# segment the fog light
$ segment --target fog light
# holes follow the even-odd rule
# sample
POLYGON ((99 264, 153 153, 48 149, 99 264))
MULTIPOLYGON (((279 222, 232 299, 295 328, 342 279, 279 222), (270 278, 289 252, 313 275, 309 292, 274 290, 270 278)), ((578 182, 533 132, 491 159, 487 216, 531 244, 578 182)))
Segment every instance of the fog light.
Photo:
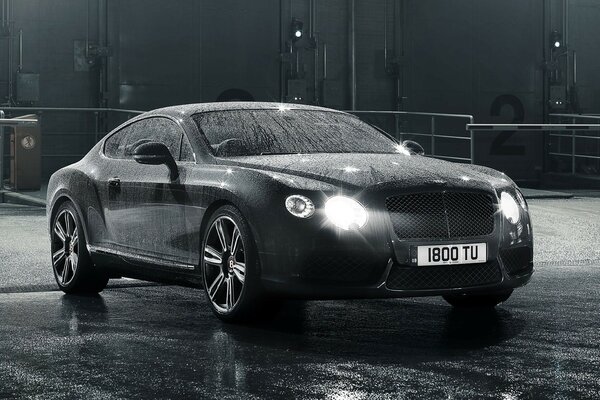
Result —
POLYGON ((293 195, 286 198, 285 204, 288 211, 293 215, 300 218, 308 218, 314 214, 315 208, 313 202, 308 198, 304 196, 298 195, 293 195))
POLYGON ((503 213, 507 220, 512 224, 517 224, 520 219, 520 210, 519 206, 517 202, 512 195, 506 192, 502 192, 500 199, 500 206, 503 213))
POLYGON ((354 229, 363 227, 367 221, 367 213, 364 207, 357 201, 351 198, 343 196, 335 196, 328 200, 325 205, 325 212, 329 220, 338 227, 344 230, 354 229))

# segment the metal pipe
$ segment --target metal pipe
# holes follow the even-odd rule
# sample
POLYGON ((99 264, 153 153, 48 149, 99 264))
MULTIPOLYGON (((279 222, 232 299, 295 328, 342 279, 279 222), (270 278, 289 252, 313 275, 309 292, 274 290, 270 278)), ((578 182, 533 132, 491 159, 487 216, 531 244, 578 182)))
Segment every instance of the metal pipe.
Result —
POLYGON ((573 85, 575 86, 577 83, 577 52, 575 51, 572 52, 573 56, 573 85))
POLYGON ((311 16, 310 21, 311 19, 310 27, 311 25, 311 37, 313 40, 314 46, 314 66, 313 71, 314 75, 313 79, 314 93, 313 99, 314 103, 318 105, 319 103, 318 87, 319 87, 318 73, 319 67, 319 46, 316 32, 317 20, 316 5, 315 0, 310 0, 310 6, 311 16))
POLYGON ((87 12, 86 19, 87 17, 86 26, 86 47, 85 52, 86 60, 89 56, 89 45, 90 25, 90 0, 87 0, 87 6, 86 10, 87 12))
MULTIPOLYGON (((4 126, 0 125, 0 190, 4 189, 4 126)), ((2 113, 2 118, 4 118, 4 116, 2 113)))
POLYGON ((350 106, 351 110, 356 110, 356 51, 355 28, 355 0, 350 0, 349 6, 350 10, 349 38, 350 44, 350 106))
POLYGON ((23 31, 21 28, 19 31, 19 62, 17 71, 19 72, 22 71, 23 67, 23 31))
POLYGON ((93 112, 97 111, 104 112, 112 112, 132 114, 138 115, 143 113, 146 111, 124 109, 112 108, 77 108, 55 107, 4 107, 4 110, 11 111, 19 111, 42 112, 93 112))
POLYGON ((509 130, 514 131, 518 130, 523 131, 534 131, 542 133, 545 131, 568 131, 572 130, 581 131, 589 131, 600 130, 600 124, 467 124, 467 130, 484 131, 504 131, 509 130))
POLYGON ((431 155, 434 156, 435 156, 435 116, 431 116, 431 155))
POLYGON ((387 19, 388 11, 388 1, 384 0, 384 68, 387 69, 388 63, 388 32, 387 19))
POLYGON ((8 76, 8 103, 12 105, 13 93, 13 80, 12 67, 13 63, 12 58, 12 50, 13 52, 12 45, 12 36, 10 24, 10 0, 5 0, 7 1, 6 12, 6 17, 8 32, 9 30, 7 48, 8 46, 8 66, 7 70, 8 76))
POLYGON ((283 6, 284 0, 279 0, 279 12, 280 48, 280 52, 279 56, 280 60, 279 70, 280 86, 280 95, 279 101, 284 103, 285 89, 285 65, 283 57, 286 49, 285 48, 284 23, 283 25, 284 18, 283 11, 284 7, 283 6))
POLYGON ((327 78, 327 43, 324 42, 323 45, 323 76, 322 78, 324 82, 327 78))
MULTIPOLYGON (((571 166, 572 174, 575 174, 576 165, 575 164, 576 142, 575 133, 575 130, 571 130, 572 139, 571 154, 571 166)), ((572 118, 572 123, 575 124, 576 120, 576 118, 572 118)))

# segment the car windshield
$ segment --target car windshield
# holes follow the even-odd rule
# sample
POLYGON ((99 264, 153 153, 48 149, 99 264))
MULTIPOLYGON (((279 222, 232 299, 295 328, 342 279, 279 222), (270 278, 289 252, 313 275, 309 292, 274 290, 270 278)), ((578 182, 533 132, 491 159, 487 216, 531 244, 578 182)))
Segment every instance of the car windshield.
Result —
POLYGON ((345 153, 409 153, 403 147, 386 135, 355 117, 344 113, 306 110, 272 110, 235 110, 219 111, 195 114, 192 118, 206 137, 215 155, 221 157, 251 156, 276 154, 345 153))

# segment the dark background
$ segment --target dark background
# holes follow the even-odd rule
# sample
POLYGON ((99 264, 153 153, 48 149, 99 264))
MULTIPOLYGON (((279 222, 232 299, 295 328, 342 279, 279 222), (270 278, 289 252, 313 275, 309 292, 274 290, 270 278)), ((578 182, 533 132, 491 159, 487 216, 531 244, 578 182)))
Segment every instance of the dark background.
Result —
MULTIPOLYGON (((600 2, 593 0, 296 0, 180 0, 174 1, 144 0, 12 0, 9 12, 10 27, 0 40, 0 102, 13 105, 64 107, 108 107, 144 110, 175 104, 239 98, 239 90, 260 101, 297 101, 341 109, 426 111, 472 114, 478 123, 547 122, 549 112, 598 112, 600 108, 600 51, 600 2), (19 52, 18 35, 22 29, 23 61, 20 72, 39 74, 39 96, 33 100, 18 88, 19 52), (290 48, 290 27, 293 17, 303 21, 304 37, 290 48), (552 53, 550 39, 552 30, 561 34, 562 48, 552 53), (573 52, 577 54, 577 79, 574 83, 573 52), (352 53, 355 59, 355 86, 352 80, 352 53), (9 68, 8 46, 11 42, 13 50, 9 68), (238 95, 228 96, 229 89, 238 89, 238 95), (355 53, 351 50, 354 25, 355 53), (564 104, 551 108, 557 98, 564 104), (558 55, 568 48, 570 57, 558 55)), ((477 137, 477 162, 507 171, 512 177, 525 182, 537 182, 545 168, 543 135, 517 134, 502 143, 494 142, 500 133, 483 133, 477 137)), ((91 114, 48 114, 44 117, 43 168, 45 176, 76 159, 92 146, 94 137, 67 134, 91 130, 94 122, 91 114)), ((105 130, 112 128, 116 121, 103 121, 105 130)), ((416 123, 418 129, 427 130, 426 121, 416 123)))

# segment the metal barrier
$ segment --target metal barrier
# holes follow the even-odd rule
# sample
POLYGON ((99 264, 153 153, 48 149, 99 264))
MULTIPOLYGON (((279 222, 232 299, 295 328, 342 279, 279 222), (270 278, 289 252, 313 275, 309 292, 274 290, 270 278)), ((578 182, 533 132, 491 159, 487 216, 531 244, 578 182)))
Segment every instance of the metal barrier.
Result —
MULTIPOLYGON (((600 136, 591 136, 593 131, 600 131, 600 124, 583 124, 571 123, 569 124, 468 124, 467 129, 473 132, 478 131, 526 131, 539 132, 547 134, 549 138, 568 138, 570 142, 568 147, 570 151, 567 153, 562 150, 561 142, 557 144, 555 152, 552 149, 552 142, 546 152, 547 156, 570 157, 570 173, 574 174, 578 172, 577 163, 578 159, 600 160, 600 136), (596 141, 595 148, 595 154, 590 154, 589 150, 594 148, 589 146, 582 146, 588 153, 578 152, 577 139, 590 140, 596 141), (569 134, 554 132, 570 132, 569 134)), ((563 117, 570 118, 574 123, 578 117, 588 119, 600 121, 600 116, 586 116, 570 114, 551 114, 551 117, 563 117)))
POLYGON ((548 133, 549 145, 547 155, 552 158, 563 159, 570 158, 570 172, 573 174, 580 173, 600 175, 600 116, 591 114, 568 114, 556 113, 549 115, 552 120, 563 122, 567 121, 572 124, 581 125, 576 123, 581 122, 589 124, 589 131, 596 131, 594 132, 581 132, 583 129, 569 130, 570 133, 548 133))
MULTIPOLYGON (((355 115, 366 121, 383 129, 394 135, 398 140, 403 140, 407 137, 412 138, 426 137, 429 138, 429 155, 433 157, 471 163, 475 163, 475 148, 474 133, 468 129, 465 132, 465 119, 469 124, 473 124, 475 118, 471 115, 463 114, 433 113, 421 112, 395 111, 358 111, 352 110, 347 112, 355 115), (468 142, 468 156, 461 156, 442 154, 438 151, 440 147, 439 142, 448 140, 464 142, 468 142), (381 121, 374 121, 372 117, 393 117, 393 128, 389 123, 382 126, 381 121), (451 122, 449 127, 444 128, 440 120, 451 122), (420 119, 420 123, 416 124, 410 122, 420 119), (414 129, 415 126, 420 128, 414 129), (461 135, 464 131, 466 134, 461 135)), ((449 149, 459 150, 460 146, 451 146, 445 145, 444 149, 449 149)))

